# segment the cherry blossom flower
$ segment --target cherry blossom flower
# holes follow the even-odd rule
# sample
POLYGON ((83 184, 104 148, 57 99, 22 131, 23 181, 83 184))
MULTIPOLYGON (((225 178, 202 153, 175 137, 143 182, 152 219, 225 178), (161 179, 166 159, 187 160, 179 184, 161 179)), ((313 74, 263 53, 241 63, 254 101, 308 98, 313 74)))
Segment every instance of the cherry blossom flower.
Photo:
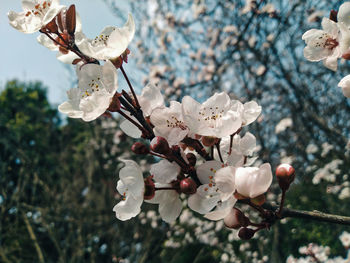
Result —
POLYGON ((348 98, 350 98, 350 75, 345 76, 342 80, 341 78, 341 80, 338 84, 338 86, 342 88, 343 95, 348 98))
POLYGON ((350 246, 350 233, 349 233, 345 231, 339 236, 339 238, 341 242, 345 248, 349 248, 350 246))
POLYGON ((206 214, 205 215, 204 217, 210 220, 216 221, 219 220, 224 219, 230 212, 232 208, 235 204, 237 201, 237 199, 232 196, 230 196, 230 198, 223 202, 219 202, 214 210, 206 214))
POLYGON ((210 212, 221 201, 220 194, 214 180, 215 173, 223 166, 220 162, 214 160, 212 161, 208 161, 198 166, 196 170, 198 178, 203 185, 199 186, 196 193, 190 196, 188 200, 188 206, 193 210, 201 214, 206 214, 210 212))
POLYGON ((152 113, 150 117, 151 122, 154 126, 154 132, 156 136, 161 136, 167 139, 169 145, 173 145, 178 143, 185 138, 189 131, 188 127, 185 125, 183 120, 181 104, 175 101, 170 101, 170 107, 156 108, 152 113))
POLYGON ((109 26, 104 28, 100 34, 93 39, 89 39, 82 33, 76 34, 79 38, 83 39, 80 43, 76 43, 81 52, 90 57, 94 58, 98 60, 107 60, 116 58, 120 56, 127 48, 134 36, 135 30, 135 24, 133 18, 131 14, 129 14, 128 19, 124 26, 120 28, 113 26, 109 26))
POLYGON ((61 104, 58 108, 60 112, 68 115, 68 117, 75 118, 81 118, 85 121, 90 121, 94 120, 105 112, 109 106, 114 95, 118 87, 117 82, 117 76, 116 71, 112 63, 108 61, 102 66, 94 64, 87 64, 81 67, 78 64, 78 77, 79 79, 78 88, 73 88, 67 92, 69 100, 61 104))
POLYGON ((341 22, 337 23, 327 18, 323 18, 322 22, 322 26, 323 30, 313 29, 309 30, 303 34, 302 38, 306 43, 307 46, 304 49, 304 57, 310 61, 323 61, 324 66, 334 71, 338 70, 337 69, 337 59, 341 57, 350 47, 350 32, 348 28, 341 22))
POLYGON ((240 112, 231 110, 231 101, 229 97, 226 93, 222 92, 223 93, 216 93, 210 98, 202 104, 199 103, 189 96, 185 96, 182 101, 182 109, 185 125, 189 128, 192 133, 198 134, 204 136, 211 136, 219 138, 231 135, 241 127, 242 121, 240 112))
MULTIPOLYGON (((156 86, 151 84, 147 84, 142 90, 141 96, 137 96, 140 105, 143 112, 144 117, 149 117, 153 111, 155 109, 165 107, 164 104, 164 99, 159 88, 156 86)), ((142 134, 142 133, 139 129, 135 128, 134 124, 127 120, 126 120, 121 123, 120 127, 124 133, 133 138, 140 138, 142 134)), ((137 122, 139 122, 132 116, 130 116, 131 118, 137 122)))
POLYGON ((45 0, 47 1, 39 0, 22 0, 22 6, 23 12, 17 13, 13 11, 8 12, 8 17, 10 25, 16 29, 21 32, 30 34, 39 31, 42 27, 50 22, 65 6, 59 4, 59 0, 45 0))
POLYGON ((235 176, 236 168, 235 168, 231 166, 227 166, 220 169, 215 173, 214 179, 217 189, 219 190, 221 201, 225 201, 232 197, 236 189, 235 182, 235 176))
POLYGON ((118 219, 124 221, 136 216, 140 213, 140 208, 143 202, 144 196, 144 182, 141 168, 139 166, 136 162, 129 160, 124 160, 125 166, 120 170, 119 175, 120 180, 118 181, 117 188, 118 192, 122 195, 122 201, 115 205, 113 209, 118 219))
MULTIPOLYGON (((179 215, 182 209, 182 203, 179 197, 179 193, 175 190, 162 190, 164 189, 155 191, 155 196, 150 200, 145 201, 154 204, 159 204, 159 213, 163 220, 169 223, 173 222, 179 215)), ((150 171, 153 177, 155 184, 156 189, 163 188, 172 188, 171 182, 177 179, 177 175, 178 175, 180 171, 180 167, 175 163, 171 163, 167 160, 163 160, 158 163, 152 165, 150 171)))
POLYGON ((235 185, 237 192, 243 196, 247 197, 252 198, 256 197, 266 192, 270 186, 272 181, 272 174, 271 167, 269 163, 264 163, 259 168, 255 167, 240 167, 236 169, 235 176, 235 185))

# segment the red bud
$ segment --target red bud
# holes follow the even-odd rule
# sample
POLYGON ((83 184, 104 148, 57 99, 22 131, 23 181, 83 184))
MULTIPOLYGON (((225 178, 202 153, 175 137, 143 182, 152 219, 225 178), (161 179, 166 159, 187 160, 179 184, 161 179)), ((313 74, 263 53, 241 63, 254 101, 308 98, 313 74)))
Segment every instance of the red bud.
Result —
POLYGON ((150 149, 154 152, 161 154, 168 155, 170 151, 170 148, 168 143, 166 139, 162 137, 158 136, 154 138, 153 138, 150 144, 150 149))
POLYGON ((76 15, 75 6, 73 3, 68 9, 66 13, 66 24, 67 30, 69 34, 74 35, 76 27, 76 15))
POLYGON ((295 176, 295 170, 291 165, 287 164, 280 164, 276 169, 276 175, 280 188, 284 191, 288 190, 290 185, 294 180, 295 176))
POLYGON ((188 194, 192 194, 196 193, 197 189, 197 186, 195 182, 191 178, 188 178, 181 180, 180 185, 180 189, 182 193, 188 194))
POLYGON ((244 227, 239 230, 238 235, 241 239, 245 240, 249 240, 254 236, 255 232, 253 229, 248 228, 244 227))
POLYGON ((148 177, 144 179, 145 186, 144 199, 145 200, 151 200, 155 195, 155 185, 152 179, 152 176, 148 176, 148 177))
POLYGON ((134 153, 142 155, 145 155, 149 153, 149 151, 148 147, 144 144, 140 142, 137 142, 132 145, 131 149, 134 153))

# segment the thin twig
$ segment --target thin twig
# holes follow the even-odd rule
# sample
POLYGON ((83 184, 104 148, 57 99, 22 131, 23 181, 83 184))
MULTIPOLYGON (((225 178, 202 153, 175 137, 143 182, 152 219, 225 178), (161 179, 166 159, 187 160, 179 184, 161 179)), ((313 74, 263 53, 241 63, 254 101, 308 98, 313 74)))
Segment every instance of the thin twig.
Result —
POLYGON ((135 92, 128 77, 127 76, 125 71, 123 67, 124 66, 120 66, 120 68, 124 77, 125 78, 127 82, 131 92, 132 92, 135 102, 137 110, 138 109, 140 109, 141 108, 139 103, 135 92))

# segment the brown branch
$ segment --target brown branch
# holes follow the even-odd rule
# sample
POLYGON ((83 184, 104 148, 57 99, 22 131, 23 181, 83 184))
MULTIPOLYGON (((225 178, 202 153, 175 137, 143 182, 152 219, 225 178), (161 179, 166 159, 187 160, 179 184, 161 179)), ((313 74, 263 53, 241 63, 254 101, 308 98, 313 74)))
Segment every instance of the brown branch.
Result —
MULTIPOLYGON (((297 218, 306 219, 324 222, 332 223, 336 224, 349 225, 350 227, 350 217, 324 213, 316 210, 310 211, 291 209, 287 208, 283 208, 281 215, 281 218, 297 218)), ((278 206, 269 204, 264 204, 263 207, 273 212, 275 212, 278 208, 278 206)))

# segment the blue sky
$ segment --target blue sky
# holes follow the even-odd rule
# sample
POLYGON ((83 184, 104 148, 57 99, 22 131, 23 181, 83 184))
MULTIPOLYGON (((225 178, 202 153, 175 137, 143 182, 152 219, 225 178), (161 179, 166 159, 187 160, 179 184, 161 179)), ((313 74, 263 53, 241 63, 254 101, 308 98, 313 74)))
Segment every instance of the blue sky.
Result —
MULTIPOLYGON (((41 80, 49 89, 48 94, 50 103, 57 104, 63 102, 66 98, 66 91, 71 85, 69 82, 69 75, 62 63, 57 60, 55 52, 52 52, 37 43, 36 38, 39 33, 33 34, 24 34, 15 30, 8 24, 7 13, 10 10, 18 12, 22 10, 20 0, 0 0, 0 23, 1 47, 0 51, 2 63, 0 65, 0 87, 4 86, 5 81, 16 78, 25 81, 41 80)), ((106 25, 118 25, 122 26, 124 22, 114 16, 102 0, 61 0, 60 3, 66 5, 75 4, 82 20, 83 28, 85 34, 90 37, 95 37, 106 25)))

